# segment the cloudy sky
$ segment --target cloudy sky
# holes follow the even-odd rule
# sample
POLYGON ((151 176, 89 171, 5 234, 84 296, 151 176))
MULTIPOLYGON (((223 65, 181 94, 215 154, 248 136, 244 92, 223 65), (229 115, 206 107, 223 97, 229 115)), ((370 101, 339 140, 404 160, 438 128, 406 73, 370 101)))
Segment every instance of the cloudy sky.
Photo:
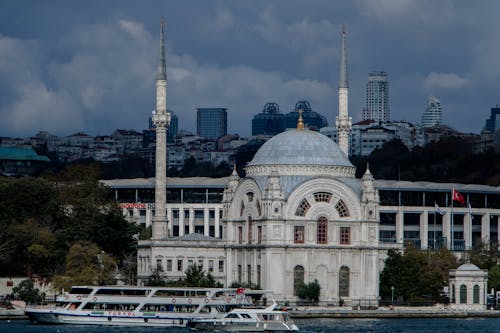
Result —
POLYGON ((166 29, 168 90, 167 106, 179 116, 180 128, 196 131, 196 107, 228 107, 228 132, 250 135, 251 119, 268 102, 278 102, 282 114, 291 111, 297 101, 305 99, 331 123, 337 112, 337 92, 342 24, 346 24, 350 91, 349 111, 355 121, 359 121, 364 104, 367 76, 370 71, 383 70, 389 74, 391 119, 418 123, 431 94, 443 102, 443 122, 461 131, 480 133, 491 107, 500 102, 500 1, 394 0, 372 0, 334 1, 330 0, 274 1, 213 0, 183 1, 1 0, 0 5, 0 136, 30 136, 43 129, 57 135, 67 135, 81 130, 93 135, 110 133, 116 128, 141 130, 147 127, 147 120, 155 106, 154 82, 158 53, 160 15, 165 17, 166 29))

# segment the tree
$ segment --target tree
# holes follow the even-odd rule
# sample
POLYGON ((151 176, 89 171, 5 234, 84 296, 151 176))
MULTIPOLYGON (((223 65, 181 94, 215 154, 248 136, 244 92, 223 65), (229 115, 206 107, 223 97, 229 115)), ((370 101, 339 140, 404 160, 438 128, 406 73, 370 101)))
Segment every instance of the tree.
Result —
POLYGON ((40 304, 45 298, 45 293, 41 293, 38 288, 35 287, 33 281, 29 279, 19 282, 21 283, 13 288, 13 292, 14 296, 21 299, 27 303, 36 304, 40 304))
POLYGON ((388 251, 388 257, 385 262, 385 266, 380 276, 380 292, 381 296, 386 298, 391 297, 393 291, 396 298, 401 297, 405 300, 413 302, 421 299, 423 295, 431 296, 436 300, 441 301, 440 291, 448 282, 448 278, 449 270, 457 267, 457 263, 456 259, 450 251, 445 248, 435 252, 423 251, 408 243, 404 253, 392 249, 388 251))
POLYGON ((116 263, 113 257, 101 250, 96 244, 86 241, 79 241, 72 245, 66 257, 66 269, 65 274, 56 276, 54 280, 54 284, 57 289, 68 289, 73 285, 99 285, 114 284, 116 269, 116 263))
POLYGON ((496 264, 489 269, 488 274, 488 289, 493 289, 496 291, 500 291, 500 264, 496 264))
POLYGON ((302 299, 309 300, 307 301, 319 302, 320 292, 321 287, 316 279, 314 281, 306 284, 307 283, 302 283, 298 285, 297 290, 297 296, 302 299))
POLYGON ((200 265, 194 264, 189 266, 185 273, 184 281, 186 286, 193 287, 223 287, 220 283, 216 281, 210 273, 206 273, 200 265))
POLYGON ((496 265, 500 258, 499 254, 497 250, 497 246, 492 244, 492 245, 486 243, 482 243, 466 252, 466 256, 469 260, 469 261, 477 266, 482 269, 487 269, 487 270, 496 265))

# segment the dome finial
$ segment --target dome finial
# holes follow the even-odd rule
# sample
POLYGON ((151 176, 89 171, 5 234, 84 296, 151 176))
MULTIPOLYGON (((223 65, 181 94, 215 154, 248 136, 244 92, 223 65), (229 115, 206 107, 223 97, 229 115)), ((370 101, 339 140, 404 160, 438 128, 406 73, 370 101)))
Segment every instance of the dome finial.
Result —
POLYGON ((300 130, 304 130, 304 125, 302 115, 303 110, 301 109, 299 109, 298 112, 299 112, 299 116, 297 125, 297 129, 300 130))

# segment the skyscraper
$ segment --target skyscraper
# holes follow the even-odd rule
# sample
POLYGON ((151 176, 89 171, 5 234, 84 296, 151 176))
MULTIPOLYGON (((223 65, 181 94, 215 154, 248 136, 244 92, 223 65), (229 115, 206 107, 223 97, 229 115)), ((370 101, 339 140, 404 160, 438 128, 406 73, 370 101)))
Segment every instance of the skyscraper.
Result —
POLYGON ((302 110, 302 116, 304 125, 311 130, 318 131, 322 128, 327 126, 327 119, 323 116, 317 112, 313 111, 310 103, 306 100, 301 100, 296 103, 293 111, 288 113, 284 117, 284 129, 296 128, 299 117, 299 110, 302 110))
POLYGON ((427 128, 442 124, 442 109, 440 101, 436 97, 432 96, 429 99, 428 105, 426 109, 422 115, 422 120, 421 125, 423 128, 427 128))
POLYGON ((227 134, 227 108, 197 108, 197 135, 203 137, 212 139, 216 139, 227 134))
POLYGON ((389 83, 387 73, 382 71, 377 71, 369 73, 368 78, 366 94, 366 107, 363 111, 363 120, 386 121, 390 121, 389 98, 389 83))
POLYGON ((345 27, 343 27, 342 34, 342 50, 340 67, 339 76, 338 99, 339 106, 338 115, 336 118, 336 125, 338 137, 338 144, 347 157, 349 154, 349 133, 352 127, 352 122, 351 117, 348 116, 348 82, 347 69, 346 34, 345 27))
POLYGON ((495 107, 491 108, 491 113, 490 118, 486 120, 485 126, 485 130, 489 131, 490 132, 500 131, 500 108, 498 105, 495 107))
POLYGON ((284 131, 284 115, 279 112, 279 107, 277 103, 266 103, 262 112, 254 116, 252 120, 252 135, 275 135, 284 131))

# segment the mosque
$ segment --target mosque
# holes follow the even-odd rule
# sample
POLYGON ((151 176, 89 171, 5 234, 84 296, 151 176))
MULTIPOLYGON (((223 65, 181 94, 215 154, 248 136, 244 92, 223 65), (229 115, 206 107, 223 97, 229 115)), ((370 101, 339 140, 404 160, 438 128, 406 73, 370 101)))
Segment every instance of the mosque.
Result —
POLYGON ((245 168, 246 176, 241 179, 234 170, 223 193, 220 226, 212 237, 209 232, 197 233, 189 226, 186 231, 180 217, 175 224, 175 218, 166 211, 165 191, 166 183, 164 154, 165 128, 169 118, 166 109, 166 76, 162 25, 160 43, 160 61, 157 77, 157 109, 153 117, 157 130, 157 161, 155 185, 155 212, 152 222, 152 240, 140 241, 138 252, 138 276, 143 283, 154 267, 164 267, 167 277, 173 278, 193 263, 200 264, 227 286, 234 282, 256 284, 264 289, 272 291, 272 298, 294 300, 299 283, 317 281, 321 288, 320 300, 328 302, 353 302, 360 301, 377 304, 378 298, 378 280, 381 249, 378 242, 379 228, 379 199, 372 175, 367 171, 361 180, 355 178, 355 169, 346 156, 351 121, 347 112, 347 97, 348 93, 345 36, 342 31, 342 55, 339 86, 339 115, 336 122, 339 133, 340 146, 324 135, 306 128, 300 115, 296 128, 277 135, 264 144, 245 168))
POLYGON ((296 128, 281 133, 266 141, 245 168, 246 175, 241 179, 235 170, 230 176, 216 179, 199 177, 187 178, 166 178, 166 136, 170 115, 166 110, 166 95, 167 83, 162 23, 160 42, 160 58, 156 80, 157 106, 153 116, 156 132, 156 177, 147 179, 119 179, 102 182, 111 188, 129 220, 152 227, 152 239, 139 241, 137 257, 138 284, 144 284, 155 271, 168 280, 181 279, 190 265, 197 264, 226 286, 236 283, 254 284, 272 292, 269 298, 298 302, 297 287, 302 283, 317 281, 320 286, 320 304, 335 304, 377 306, 379 297, 379 276, 388 249, 403 249, 408 242, 423 249, 446 247, 459 256, 468 248, 484 243, 500 244, 500 188, 492 186, 382 180, 375 180, 368 169, 360 180, 355 177, 355 168, 347 157, 351 119, 348 115, 348 91, 345 30, 342 34, 342 47, 338 94, 339 110, 336 122, 339 144, 319 133, 306 128, 300 115, 296 128), (450 206, 452 189, 458 189, 471 204, 471 208, 450 206), (435 209, 438 203, 441 208, 438 215, 435 209))

